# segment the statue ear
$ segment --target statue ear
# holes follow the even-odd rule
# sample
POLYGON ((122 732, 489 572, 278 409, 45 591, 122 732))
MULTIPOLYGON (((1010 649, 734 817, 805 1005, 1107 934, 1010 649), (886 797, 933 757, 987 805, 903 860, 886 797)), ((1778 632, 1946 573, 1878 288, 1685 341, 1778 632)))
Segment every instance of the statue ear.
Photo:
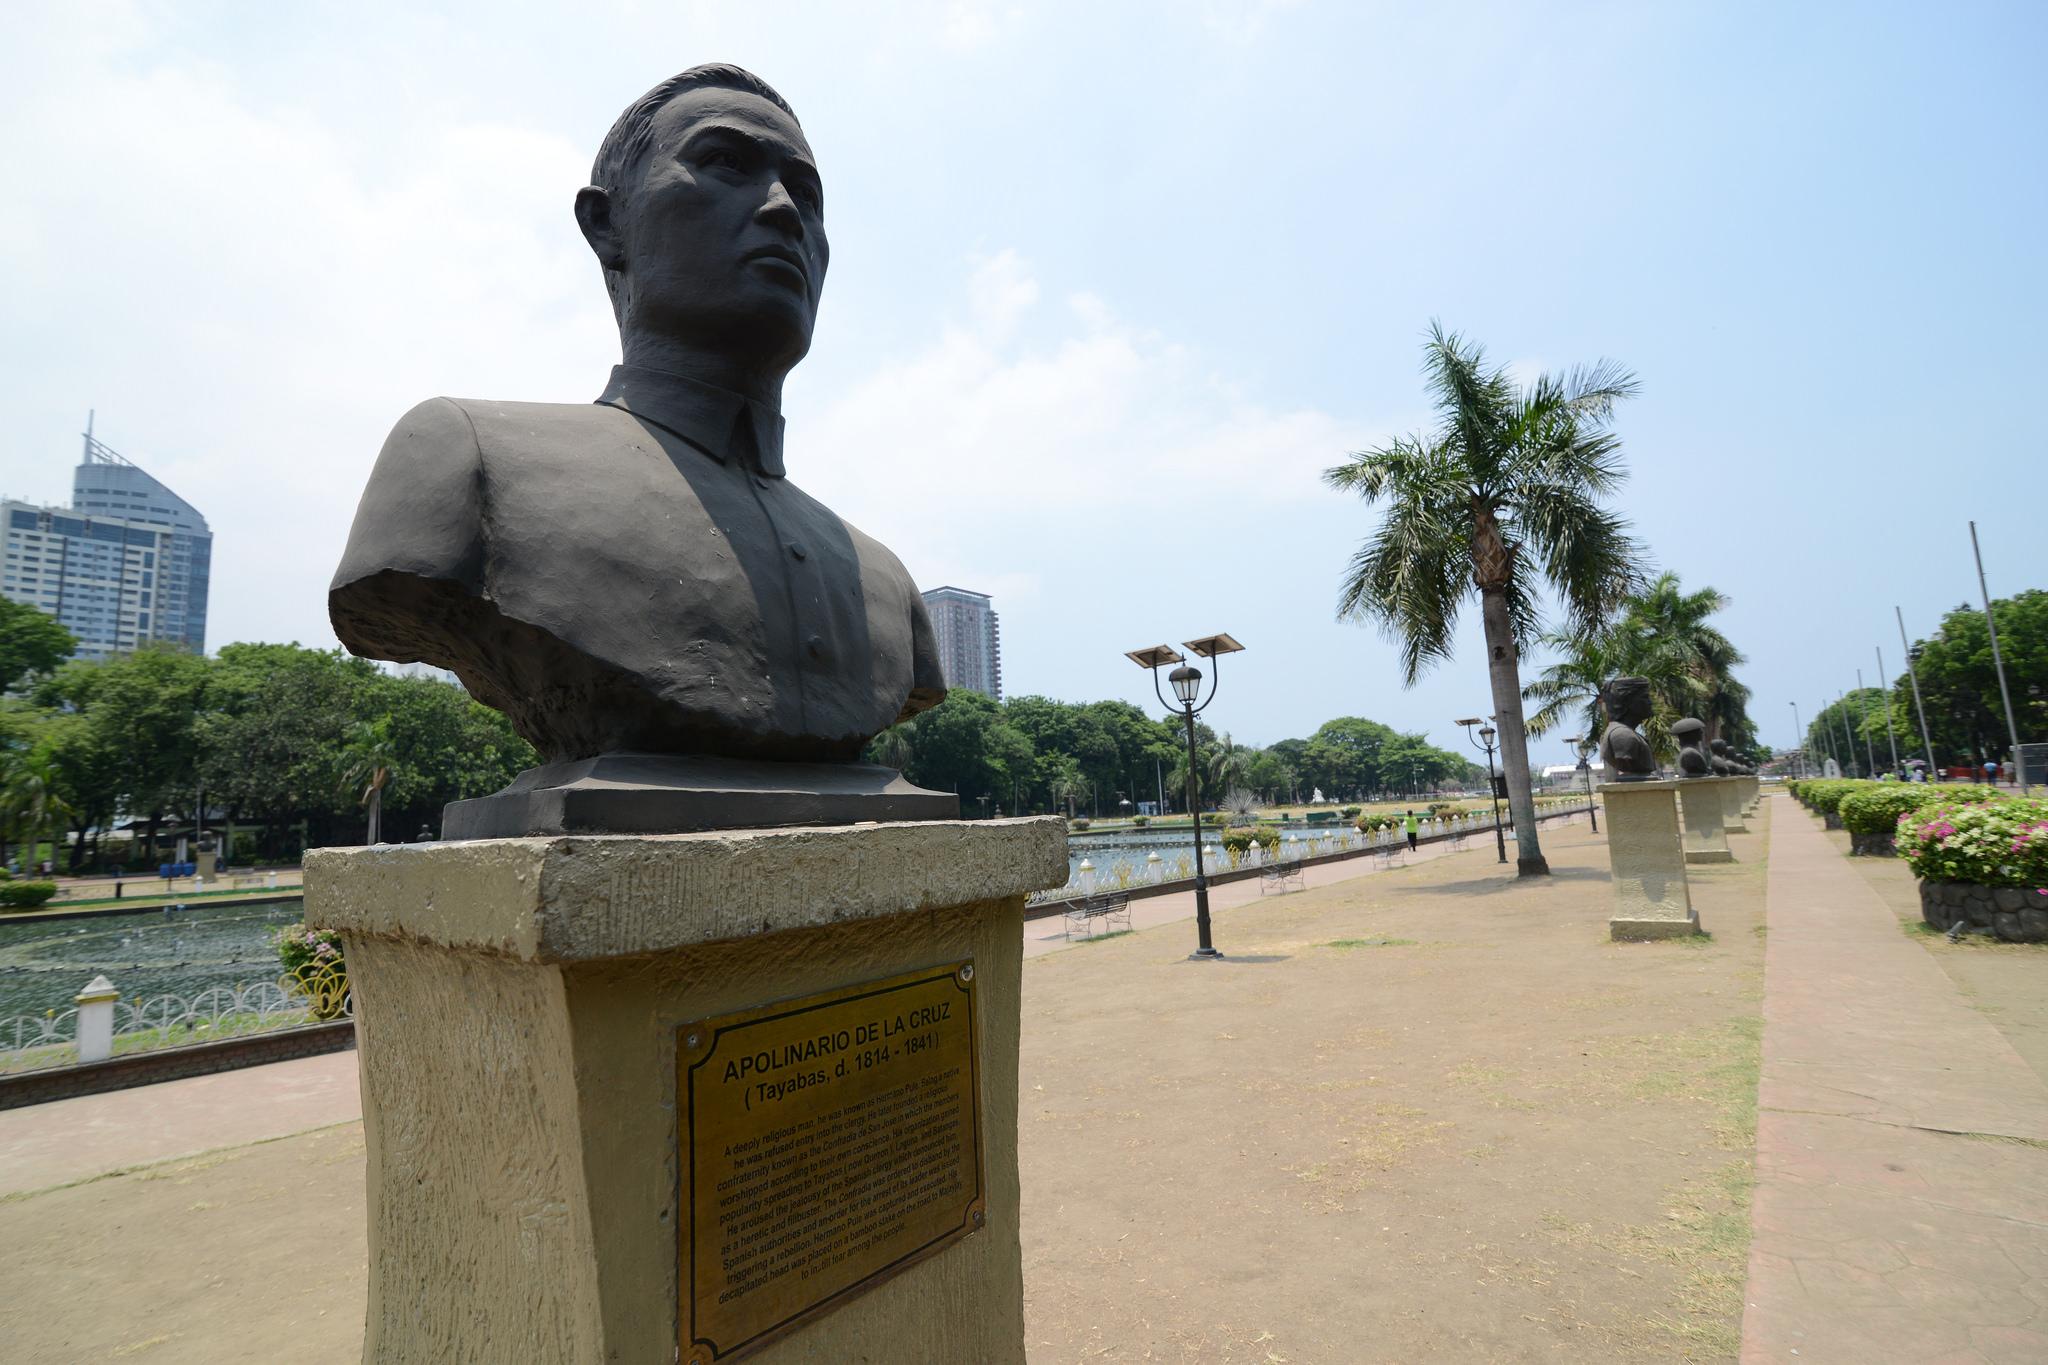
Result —
POLYGON ((625 264, 625 256, 614 219, 611 202, 607 193, 596 186, 587 186, 577 192, 575 203, 575 214, 580 230, 604 269, 608 271, 623 271, 625 264))

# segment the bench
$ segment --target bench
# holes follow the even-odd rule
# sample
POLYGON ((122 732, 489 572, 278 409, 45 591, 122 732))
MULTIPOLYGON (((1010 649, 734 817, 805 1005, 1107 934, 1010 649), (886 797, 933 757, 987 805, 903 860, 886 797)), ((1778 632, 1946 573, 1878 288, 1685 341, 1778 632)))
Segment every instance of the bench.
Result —
POLYGON ((1283 863, 1270 865, 1262 871, 1260 881, 1260 892, 1263 896, 1269 892, 1285 893, 1290 890, 1305 890, 1305 875, 1300 863, 1283 863))
POLYGON ((1111 894, 1086 896, 1076 901, 1069 902, 1064 914, 1065 927, 1062 937, 1071 937, 1078 927, 1085 935, 1093 935, 1095 922, 1111 923, 1120 918, 1122 927, 1127 930, 1131 928, 1129 892, 1116 892, 1111 894))

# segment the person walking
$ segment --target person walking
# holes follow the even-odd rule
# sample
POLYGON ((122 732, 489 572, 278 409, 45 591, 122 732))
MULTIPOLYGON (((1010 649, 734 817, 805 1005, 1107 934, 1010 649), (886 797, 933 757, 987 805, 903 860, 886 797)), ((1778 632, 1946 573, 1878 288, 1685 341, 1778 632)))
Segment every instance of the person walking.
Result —
POLYGON ((1408 847, 1411 852, 1416 851, 1418 847, 1418 839, 1419 821, 1411 808, 1406 814, 1404 826, 1408 847))

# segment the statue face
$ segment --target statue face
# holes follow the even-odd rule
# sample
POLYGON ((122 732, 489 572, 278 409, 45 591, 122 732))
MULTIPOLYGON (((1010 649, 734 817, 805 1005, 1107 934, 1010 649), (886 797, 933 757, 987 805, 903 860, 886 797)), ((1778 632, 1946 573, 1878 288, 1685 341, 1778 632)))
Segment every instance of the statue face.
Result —
POLYGON ((661 108, 652 119, 652 144, 612 214, 629 290, 621 330, 654 334, 721 351, 782 373, 807 353, 829 256, 820 177, 803 134, 789 114, 752 92, 706 87, 684 91, 661 108))

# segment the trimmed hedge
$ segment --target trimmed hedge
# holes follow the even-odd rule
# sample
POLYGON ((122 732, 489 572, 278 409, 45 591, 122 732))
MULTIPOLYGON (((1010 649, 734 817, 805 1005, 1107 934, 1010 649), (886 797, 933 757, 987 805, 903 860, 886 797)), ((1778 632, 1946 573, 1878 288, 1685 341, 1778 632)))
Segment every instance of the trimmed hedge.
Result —
POLYGON ((1895 831, 1899 817, 1924 805, 1940 801, 1940 795, 1921 784, 1868 784, 1842 795, 1838 808, 1844 828, 1852 834, 1889 836, 1895 831))
POLYGON ((1242 854, 1254 843, 1258 844, 1269 854, 1277 850, 1280 843, 1280 833, 1276 830, 1264 828, 1238 827, 1227 830, 1221 838, 1225 848, 1235 853, 1242 854))
POLYGON ((0 909, 15 910, 39 908, 55 897, 59 888, 54 881, 8 881, 0 884, 0 909))

